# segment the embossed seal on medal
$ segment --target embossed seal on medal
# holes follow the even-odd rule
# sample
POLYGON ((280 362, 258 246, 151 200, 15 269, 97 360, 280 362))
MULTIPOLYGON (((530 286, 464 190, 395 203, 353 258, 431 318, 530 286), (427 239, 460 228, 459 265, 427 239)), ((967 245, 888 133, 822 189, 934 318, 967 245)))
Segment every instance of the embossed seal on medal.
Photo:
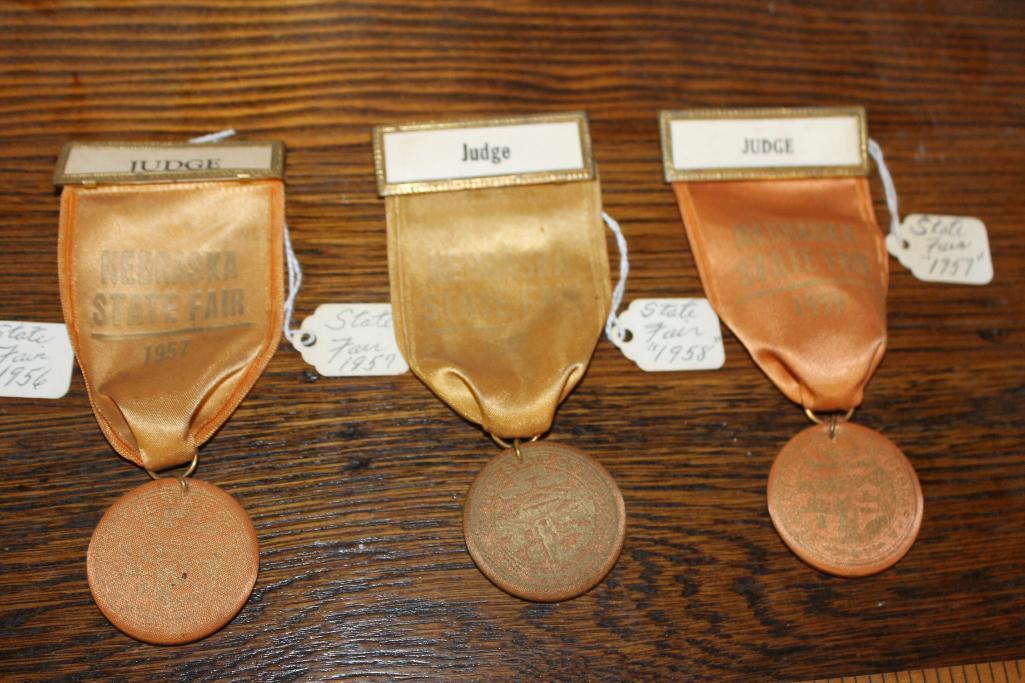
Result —
POLYGON ((562 601, 578 596, 598 584, 614 566, 622 549, 625 532, 625 509, 623 499, 613 479, 599 463, 579 450, 562 444, 545 442, 521 445, 522 458, 512 449, 507 449, 490 461, 477 476, 468 493, 464 510, 464 533, 469 553, 480 570, 501 589, 524 599, 542 602, 562 601))
POLYGON ((904 454, 883 435, 856 424, 840 422, 831 438, 829 425, 823 424, 806 429, 791 439, 779 453, 770 472, 767 492, 769 513, 776 529, 788 547, 803 560, 819 570, 839 576, 858 577, 878 573, 897 563, 912 546, 919 532, 923 513, 923 497, 916 473, 904 454))
POLYGON ((120 498, 103 516, 92 535, 87 557, 88 583, 100 611, 115 626, 133 638, 154 644, 169 645, 191 642, 207 636, 225 625, 238 613, 250 595, 258 573, 259 557, 257 535, 247 514, 231 496, 212 484, 190 478, 186 492, 177 478, 162 478, 137 487, 120 498))

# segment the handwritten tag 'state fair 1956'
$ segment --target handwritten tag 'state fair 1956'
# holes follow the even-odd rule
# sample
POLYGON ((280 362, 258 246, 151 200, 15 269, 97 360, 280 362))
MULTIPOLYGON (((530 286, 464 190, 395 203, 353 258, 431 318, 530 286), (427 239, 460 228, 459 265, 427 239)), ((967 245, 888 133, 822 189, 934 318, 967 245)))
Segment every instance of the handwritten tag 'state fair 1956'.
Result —
POLYGON ((0 321, 0 397, 40 398, 51 399, 61 398, 68 392, 74 358, 65 324, 10 321, 0 321))

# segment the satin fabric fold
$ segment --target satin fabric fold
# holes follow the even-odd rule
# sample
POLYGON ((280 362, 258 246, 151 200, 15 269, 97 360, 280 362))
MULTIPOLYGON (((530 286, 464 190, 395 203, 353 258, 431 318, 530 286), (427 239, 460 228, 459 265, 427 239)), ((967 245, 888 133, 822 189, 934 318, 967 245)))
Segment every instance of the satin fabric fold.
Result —
POLYGON ((549 431, 557 407, 583 377, 610 308, 607 253, 601 219, 600 183, 587 181, 386 197, 391 297, 398 344, 413 372, 458 413, 500 438, 530 437, 549 431))
POLYGON ((62 192, 59 243, 59 276, 64 317, 101 431, 120 455, 152 471, 190 462, 199 447, 221 426, 254 384, 277 346, 282 317, 284 190, 280 180, 239 182, 188 182, 94 187, 66 186, 62 192))
POLYGON ((862 402, 864 388, 882 359, 886 345, 886 295, 888 284, 888 260, 883 238, 874 217, 867 178, 828 178, 824 179, 699 182, 672 183, 703 284, 711 305, 751 353, 754 360, 788 398, 814 411, 849 410, 862 402))

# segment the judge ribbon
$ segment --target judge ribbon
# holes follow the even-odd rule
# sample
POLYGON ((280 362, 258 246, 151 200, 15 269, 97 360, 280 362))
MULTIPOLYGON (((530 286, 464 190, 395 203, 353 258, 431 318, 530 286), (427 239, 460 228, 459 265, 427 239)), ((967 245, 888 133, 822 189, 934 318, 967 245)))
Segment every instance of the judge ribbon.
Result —
POLYGON ((537 440, 550 429, 556 409, 583 377, 610 307, 607 255, 601 220, 600 185, 594 171, 584 114, 575 114, 375 128, 375 152, 380 193, 385 196, 391 293, 397 341, 413 372, 460 415, 482 426, 505 450, 484 467, 469 490, 464 508, 464 532, 468 550, 480 570, 502 590, 531 601, 558 601, 575 597, 599 583, 615 564, 622 546, 625 522, 623 500, 614 482, 602 466, 581 451, 561 443, 537 440))
POLYGON ((801 405, 815 425, 796 435, 778 455, 768 478, 768 507, 772 522, 789 549, 816 569, 842 576, 864 576, 884 570, 903 558, 917 537, 924 508, 918 478, 904 454, 884 436, 849 421, 886 349, 887 251, 874 217, 867 179, 865 117, 862 108, 662 112, 666 178, 672 183, 706 293, 715 310, 748 349, 756 363, 788 398, 801 405))
POLYGON ((102 517, 92 536, 87 555, 88 582, 97 605, 110 622, 132 638, 155 644, 179 644, 203 638, 229 622, 246 602, 257 578, 259 554, 255 530, 246 512, 218 487, 187 477, 196 469, 199 447, 225 422, 258 378, 276 348, 282 313, 283 184, 280 178, 282 150, 280 144, 234 143, 201 145, 71 144, 64 149, 55 182, 62 187, 59 245, 59 275, 64 316, 97 420, 110 445, 123 457, 147 471, 154 480, 123 495, 102 517), (157 473, 178 466, 187 468, 175 478, 157 473))

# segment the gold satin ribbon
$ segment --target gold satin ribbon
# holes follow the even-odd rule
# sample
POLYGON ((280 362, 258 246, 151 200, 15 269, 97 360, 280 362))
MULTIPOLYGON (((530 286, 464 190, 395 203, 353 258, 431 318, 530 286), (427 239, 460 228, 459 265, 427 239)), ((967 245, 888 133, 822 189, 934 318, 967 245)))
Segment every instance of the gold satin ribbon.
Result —
POLYGON ((62 192, 59 243, 60 290, 65 319, 96 417, 105 436, 122 456, 152 471, 190 462, 197 450, 228 418, 258 378, 276 348, 282 315, 282 235, 284 220, 284 189, 280 179, 243 182, 187 182, 93 187, 66 186, 62 192))
POLYGON ((882 359, 886 345, 886 295, 888 283, 888 261, 884 241, 874 217, 867 179, 861 177, 794 180, 772 180, 672 183, 707 296, 720 317, 740 339, 759 366, 787 397, 811 410, 831 411, 852 409, 862 402, 864 388, 882 359))
POLYGON ((411 369, 456 412, 502 438, 532 437, 549 430, 557 407, 583 377, 611 305, 607 256, 601 218, 600 183, 588 181, 385 197, 391 295, 398 344, 411 369))

